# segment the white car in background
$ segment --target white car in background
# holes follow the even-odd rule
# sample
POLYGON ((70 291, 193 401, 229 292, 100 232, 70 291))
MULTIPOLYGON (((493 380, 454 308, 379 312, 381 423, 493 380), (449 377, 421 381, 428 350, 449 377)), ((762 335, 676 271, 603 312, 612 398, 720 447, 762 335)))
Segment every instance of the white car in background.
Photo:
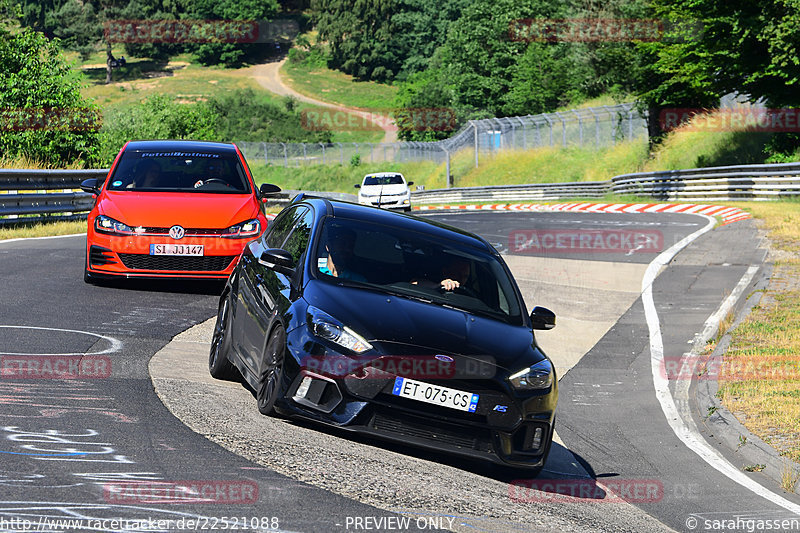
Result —
POLYGON ((356 184, 355 188, 359 188, 358 199, 359 204, 385 208, 395 208, 410 211, 411 207, 409 186, 413 184, 413 181, 407 182, 402 174, 395 172, 381 172, 366 175, 361 184, 356 184))

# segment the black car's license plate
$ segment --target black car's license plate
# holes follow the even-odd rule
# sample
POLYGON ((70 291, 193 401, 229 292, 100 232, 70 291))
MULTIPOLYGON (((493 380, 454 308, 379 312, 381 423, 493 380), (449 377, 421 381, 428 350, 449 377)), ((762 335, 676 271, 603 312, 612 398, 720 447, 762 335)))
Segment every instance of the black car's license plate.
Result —
POLYGON ((458 410, 475 413, 480 395, 455 389, 449 388, 397 376, 392 392, 395 395, 423 402, 447 407, 458 410))

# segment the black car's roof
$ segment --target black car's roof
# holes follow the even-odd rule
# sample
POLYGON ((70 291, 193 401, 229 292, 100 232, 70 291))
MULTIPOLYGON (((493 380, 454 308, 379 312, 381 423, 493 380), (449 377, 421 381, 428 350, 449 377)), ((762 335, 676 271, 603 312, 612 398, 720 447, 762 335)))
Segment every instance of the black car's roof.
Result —
POLYGON ((126 150, 138 150, 149 151, 153 150, 162 151, 194 151, 210 153, 236 153, 234 144, 205 141, 175 140, 146 140, 144 141, 130 141, 127 145, 126 150))
MULTIPOLYGON (((321 204, 326 203, 332 207, 333 216, 389 225, 395 227, 426 233, 443 238, 453 240, 466 245, 480 248, 491 252, 495 250, 482 238, 464 230, 435 221, 402 214, 386 210, 338 200, 314 198, 306 198, 304 201, 314 204, 321 204)), ((324 211, 325 207, 320 206, 324 211)))

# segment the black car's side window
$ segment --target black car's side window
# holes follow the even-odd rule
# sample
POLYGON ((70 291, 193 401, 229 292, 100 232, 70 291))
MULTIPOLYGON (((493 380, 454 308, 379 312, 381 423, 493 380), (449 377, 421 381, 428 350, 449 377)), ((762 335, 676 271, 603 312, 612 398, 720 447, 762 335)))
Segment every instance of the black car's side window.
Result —
POLYGON ((293 261, 295 267, 302 256, 308 248, 313 220, 313 212, 310 210, 304 210, 306 211, 297 217, 291 233, 283 244, 283 248, 291 254, 293 261))
POLYGON ((264 237, 266 248, 282 248, 286 239, 299 220, 301 220, 310 210, 305 206, 297 206, 288 209, 281 213, 270 225, 270 229, 264 237))

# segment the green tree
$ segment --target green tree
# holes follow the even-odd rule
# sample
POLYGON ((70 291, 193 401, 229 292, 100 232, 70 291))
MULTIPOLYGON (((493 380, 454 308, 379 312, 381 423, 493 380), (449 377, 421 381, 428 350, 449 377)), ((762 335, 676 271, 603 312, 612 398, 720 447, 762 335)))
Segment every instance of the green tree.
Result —
POLYGON ((720 96, 733 92, 749 95, 752 100, 763 98, 770 106, 792 106, 797 104, 800 79, 800 59, 797 52, 800 46, 800 0, 767 0, 760 2, 733 0, 723 3, 712 0, 653 0, 653 16, 669 22, 669 28, 662 40, 639 45, 647 59, 647 66, 637 82, 638 95, 643 105, 650 110, 651 135, 657 137, 661 134, 658 119, 661 109, 669 107, 715 107, 720 96))
POLYGON ((60 50, 58 40, 50 41, 42 34, 29 29, 10 31, 0 28, 0 130, 0 155, 13 157, 21 155, 46 163, 56 165, 70 163, 79 158, 92 165, 98 156, 99 110, 81 98, 79 80, 71 71, 60 50))
MULTIPOLYGON (((198 20, 237 20, 266 21, 270 20, 277 14, 279 7, 277 0, 196 0, 190 4, 187 18, 198 20)), ((210 42, 204 42, 196 44, 192 48, 199 60, 205 64, 216 64, 221 63, 231 66, 240 65, 248 56, 255 55, 265 44, 259 43, 225 42, 223 38, 210 42)))
POLYGON ((387 81, 393 79, 400 66, 400 59, 390 45, 392 34, 391 18, 397 12, 397 0, 311 0, 320 39, 328 42, 331 58, 330 65, 361 80, 387 81))

